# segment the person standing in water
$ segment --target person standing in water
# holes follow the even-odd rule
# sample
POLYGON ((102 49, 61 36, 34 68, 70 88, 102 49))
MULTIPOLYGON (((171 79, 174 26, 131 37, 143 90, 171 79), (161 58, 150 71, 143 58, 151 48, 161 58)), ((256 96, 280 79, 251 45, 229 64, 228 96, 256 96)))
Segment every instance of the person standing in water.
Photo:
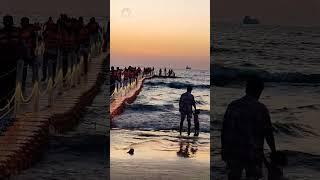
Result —
POLYGON ((193 106, 196 112, 196 105, 194 97, 191 93, 192 91, 192 87, 190 86, 187 87, 187 92, 183 93, 180 98, 179 105, 179 112, 181 113, 180 130, 180 135, 182 134, 183 124, 184 121, 187 116, 188 128, 188 135, 189 137, 190 133, 191 124, 192 112, 193 114, 192 109, 193 106))
POLYGON ((258 78, 253 78, 248 80, 246 86, 246 95, 243 97, 230 103, 224 116, 223 125, 221 134, 222 154, 222 160, 225 161, 229 170, 228 175, 229 180, 241 180, 242 172, 245 168, 247 179, 257 180, 262 177, 262 166, 264 154, 264 139, 265 139, 270 148, 272 153, 276 152, 272 126, 268 109, 263 103, 259 102, 259 98, 264 88, 264 84, 262 80, 258 78))

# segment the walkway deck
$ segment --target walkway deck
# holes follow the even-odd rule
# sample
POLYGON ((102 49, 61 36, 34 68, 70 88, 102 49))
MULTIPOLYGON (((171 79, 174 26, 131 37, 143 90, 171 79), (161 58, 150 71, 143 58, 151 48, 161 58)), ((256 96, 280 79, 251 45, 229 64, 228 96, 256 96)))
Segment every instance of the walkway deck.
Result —
POLYGON ((32 113, 30 105, 27 105, 22 108, 23 113, 17 116, 12 126, 9 127, 0 137, 0 179, 4 177, 8 177, 13 174, 16 174, 23 169, 28 167, 39 158, 48 141, 48 136, 50 132, 61 132, 69 129, 76 124, 83 109, 87 105, 91 103, 97 93, 105 78, 103 74, 104 63, 106 58, 109 57, 109 53, 102 53, 101 55, 92 58, 90 62, 89 71, 87 76, 80 85, 66 91, 62 94, 55 96, 54 105, 50 109, 47 105, 48 101, 46 96, 40 98, 40 111, 36 113, 32 113))

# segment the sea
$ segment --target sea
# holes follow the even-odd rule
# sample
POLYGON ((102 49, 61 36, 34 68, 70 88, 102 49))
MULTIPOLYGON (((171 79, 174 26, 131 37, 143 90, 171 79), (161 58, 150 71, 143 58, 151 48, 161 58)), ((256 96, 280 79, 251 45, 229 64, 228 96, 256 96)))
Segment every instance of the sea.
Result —
MULTIPOLYGON (((221 149, 220 136, 223 117, 228 104, 232 101, 241 97, 245 94, 245 84, 243 80, 249 75, 259 75, 265 82, 265 88, 261 96, 260 101, 266 105, 269 110, 273 127, 277 149, 286 153, 288 160, 288 166, 284 168, 284 175, 289 179, 298 180, 313 180, 320 179, 320 140, 320 124, 319 120, 320 112, 320 27, 279 26, 269 25, 245 25, 226 23, 213 23, 211 33, 211 115, 212 119, 211 124, 211 179, 226 179, 226 171, 225 164, 221 159, 221 149)), ((267 145, 265 145, 265 154, 269 152, 267 145)), ((267 172, 264 172, 265 178, 267 172)))
POLYGON ((179 97, 185 92, 188 85, 192 85, 193 89, 192 93, 194 96, 196 101, 197 107, 201 110, 199 118, 200 122, 200 129, 202 133, 210 133, 210 113, 209 115, 210 107, 210 76, 209 71, 201 70, 176 70, 175 72, 178 78, 156 78, 145 80, 142 91, 134 102, 126 107, 124 113, 114 119, 112 123, 113 128, 127 129, 131 130, 158 131, 166 130, 179 131, 180 116, 179 109, 179 97))
POLYGON ((110 143, 111 179, 132 179, 137 178, 142 179, 209 179, 210 159, 210 76, 209 70, 174 70, 177 78, 154 78, 145 80, 142 89, 137 98, 133 103, 126 105, 123 113, 111 120, 110 143), (188 85, 192 85, 193 89, 192 93, 196 99, 197 108, 201 110, 199 118, 200 124, 200 133, 199 137, 193 137, 193 130, 194 124, 191 120, 191 135, 187 137, 187 121, 184 122, 184 131, 181 137, 179 134, 180 116, 179 109, 179 97, 185 92, 188 85), (131 148, 135 150, 134 155, 130 156, 127 152, 131 148))

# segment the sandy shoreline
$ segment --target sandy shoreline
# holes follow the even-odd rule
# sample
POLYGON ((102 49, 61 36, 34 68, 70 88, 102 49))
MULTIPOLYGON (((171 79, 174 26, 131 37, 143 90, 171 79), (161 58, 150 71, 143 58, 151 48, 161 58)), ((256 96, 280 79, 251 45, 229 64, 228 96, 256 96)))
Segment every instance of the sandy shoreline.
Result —
POLYGON ((111 130, 111 149, 110 159, 111 165, 111 179, 191 179, 209 179, 210 159, 210 143, 209 134, 200 134, 200 137, 196 138, 191 136, 179 138, 178 132, 170 131, 146 131, 124 130, 111 130), (132 147, 135 151, 134 155, 130 155, 126 152, 132 147))

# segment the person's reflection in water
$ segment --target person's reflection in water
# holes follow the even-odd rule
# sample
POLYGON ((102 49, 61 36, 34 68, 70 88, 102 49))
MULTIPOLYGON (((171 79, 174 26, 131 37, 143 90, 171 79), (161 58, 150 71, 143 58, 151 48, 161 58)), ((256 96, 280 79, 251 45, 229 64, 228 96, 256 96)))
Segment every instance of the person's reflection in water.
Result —
POLYGON ((193 155, 196 155, 196 153, 198 150, 198 146, 197 142, 198 138, 193 138, 193 142, 190 150, 193 155))
POLYGON ((185 147, 184 149, 184 144, 181 140, 180 145, 180 147, 178 153, 177 151, 177 156, 186 158, 190 158, 189 148, 190 144, 191 143, 187 142, 185 147))
POLYGON ((182 141, 184 140, 179 141, 179 151, 177 152, 177 156, 187 158, 191 158, 195 156, 197 151, 198 151, 197 142, 197 138, 193 138, 192 142, 191 142, 187 140, 188 141, 182 141), (191 144, 191 148, 190 146, 191 144), (191 155, 190 153, 191 151, 191 155))

